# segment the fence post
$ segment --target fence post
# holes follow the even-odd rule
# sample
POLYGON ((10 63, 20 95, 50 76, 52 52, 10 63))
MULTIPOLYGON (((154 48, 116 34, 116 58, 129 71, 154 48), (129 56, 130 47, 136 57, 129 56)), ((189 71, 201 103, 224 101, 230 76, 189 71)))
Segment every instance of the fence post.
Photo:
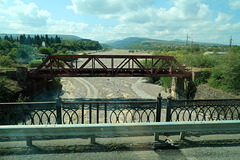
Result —
MULTIPOLYGON (((161 111, 162 101, 161 103, 162 99, 161 93, 160 92, 157 98, 157 103, 156 118, 156 122, 160 122, 161 120, 161 111)), ((155 141, 159 141, 159 133, 155 133, 155 141)))
POLYGON ((168 97, 167 98, 167 104, 166 117, 166 122, 170 122, 171 120, 171 110, 172 106, 171 105, 172 97, 170 96, 168 97))
POLYGON ((96 142, 96 136, 94 135, 93 134, 90 138, 90 142, 91 144, 95 144, 96 142))
POLYGON ((26 137, 26 142, 28 147, 32 147, 33 146, 32 143, 32 137, 26 137))
POLYGON ((56 106, 57 118, 57 124, 62 124, 62 111, 61 110, 62 102, 61 98, 58 98, 56 102, 56 106))

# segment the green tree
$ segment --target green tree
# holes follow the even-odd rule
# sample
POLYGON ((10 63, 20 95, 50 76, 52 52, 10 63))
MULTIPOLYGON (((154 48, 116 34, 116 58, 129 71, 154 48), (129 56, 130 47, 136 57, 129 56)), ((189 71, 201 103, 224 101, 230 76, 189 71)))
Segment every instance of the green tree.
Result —
POLYGON ((16 48, 12 48, 12 49, 7 56, 13 60, 15 61, 17 59, 18 49, 16 48))
POLYGON ((222 60, 220 64, 213 68, 213 70, 211 75, 209 84, 213 87, 218 88, 224 91, 233 93, 235 94, 239 94, 240 92, 240 65, 239 61, 240 57, 240 47, 233 47, 233 49, 230 49, 230 50, 227 56, 222 60))
POLYGON ((20 34, 20 38, 19 42, 22 44, 26 44, 26 38, 25 34, 21 35, 20 34))
POLYGON ((1 40, 0 43, 0 49, 2 52, 2 54, 7 55, 8 53, 8 51, 9 53, 12 48, 12 43, 7 40, 1 40))
POLYGON ((54 51, 52 48, 48 47, 40 47, 39 50, 40 53, 43 54, 47 55, 51 55, 55 52, 54 51))
POLYGON ((16 61, 19 63, 27 63, 33 59, 35 58, 35 53, 32 47, 27 45, 22 45, 18 48, 17 49, 17 54, 16 61))
POLYGON ((10 57, 6 56, 0 56, 0 65, 1 67, 12 68, 10 67, 15 67, 15 63, 10 57))

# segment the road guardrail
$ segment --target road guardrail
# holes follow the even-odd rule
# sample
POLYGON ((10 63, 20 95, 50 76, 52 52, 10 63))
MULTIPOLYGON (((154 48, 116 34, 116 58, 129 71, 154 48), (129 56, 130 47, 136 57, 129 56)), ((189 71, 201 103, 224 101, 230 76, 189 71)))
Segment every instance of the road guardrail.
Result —
MULTIPOLYGON (((61 125, 22 125, 20 126, 16 125, 12 125, 0 126, 0 137, 27 137, 27 145, 30 146, 32 145, 32 141, 31 137, 36 136, 77 136, 81 135, 90 136, 103 135, 126 134, 152 133, 158 133, 181 132, 189 132, 194 131, 198 132, 209 131, 225 131, 240 130, 240 120, 228 120, 226 121, 196 121, 174 122, 162 122, 140 123, 119 123, 111 124, 113 123, 101 124, 83 124, 61 125)), ((94 141, 92 137, 91 142, 94 141)))

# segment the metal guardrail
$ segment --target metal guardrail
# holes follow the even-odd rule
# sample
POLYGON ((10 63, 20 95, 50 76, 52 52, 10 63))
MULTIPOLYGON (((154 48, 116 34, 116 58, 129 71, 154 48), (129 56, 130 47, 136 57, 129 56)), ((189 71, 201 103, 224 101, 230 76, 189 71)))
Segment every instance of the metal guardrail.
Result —
MULTIPOLYGON (((0 137, 21 137, 44 136, 75 136, 84 135, 93 136, 98 135, 128 134, 151 133, 156 133, 181 132, 198 131, 196 132, 211 131, 225 131, 240 130, 240 120, 232 120, 230 121, 195 121, 189 122, 191 121, 183 122, 162 122, 140 123, 130 123, 108 124, 86 124, 64 125, 34 125, 16 126, 10 125, 4 126, 0 126, 0 137)), ((32 143, 32 139, 28 137, 28 145, 32 143)))

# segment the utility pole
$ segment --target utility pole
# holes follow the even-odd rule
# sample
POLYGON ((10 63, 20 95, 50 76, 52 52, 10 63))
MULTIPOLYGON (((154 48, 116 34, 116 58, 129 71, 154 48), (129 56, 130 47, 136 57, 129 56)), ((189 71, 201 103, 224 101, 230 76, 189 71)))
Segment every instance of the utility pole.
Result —
POLYGON ((191 46, 192 54, 193 52, 193 40, 192 38, 191 46))
POLYGON ((188 46, 188 42, 190 38, 187 33, 186 45, 187 46, 188 46))
POLYGON ((229 47, 233 46, 232 45, 232 36, 231 34, 230 43, 229 47))

